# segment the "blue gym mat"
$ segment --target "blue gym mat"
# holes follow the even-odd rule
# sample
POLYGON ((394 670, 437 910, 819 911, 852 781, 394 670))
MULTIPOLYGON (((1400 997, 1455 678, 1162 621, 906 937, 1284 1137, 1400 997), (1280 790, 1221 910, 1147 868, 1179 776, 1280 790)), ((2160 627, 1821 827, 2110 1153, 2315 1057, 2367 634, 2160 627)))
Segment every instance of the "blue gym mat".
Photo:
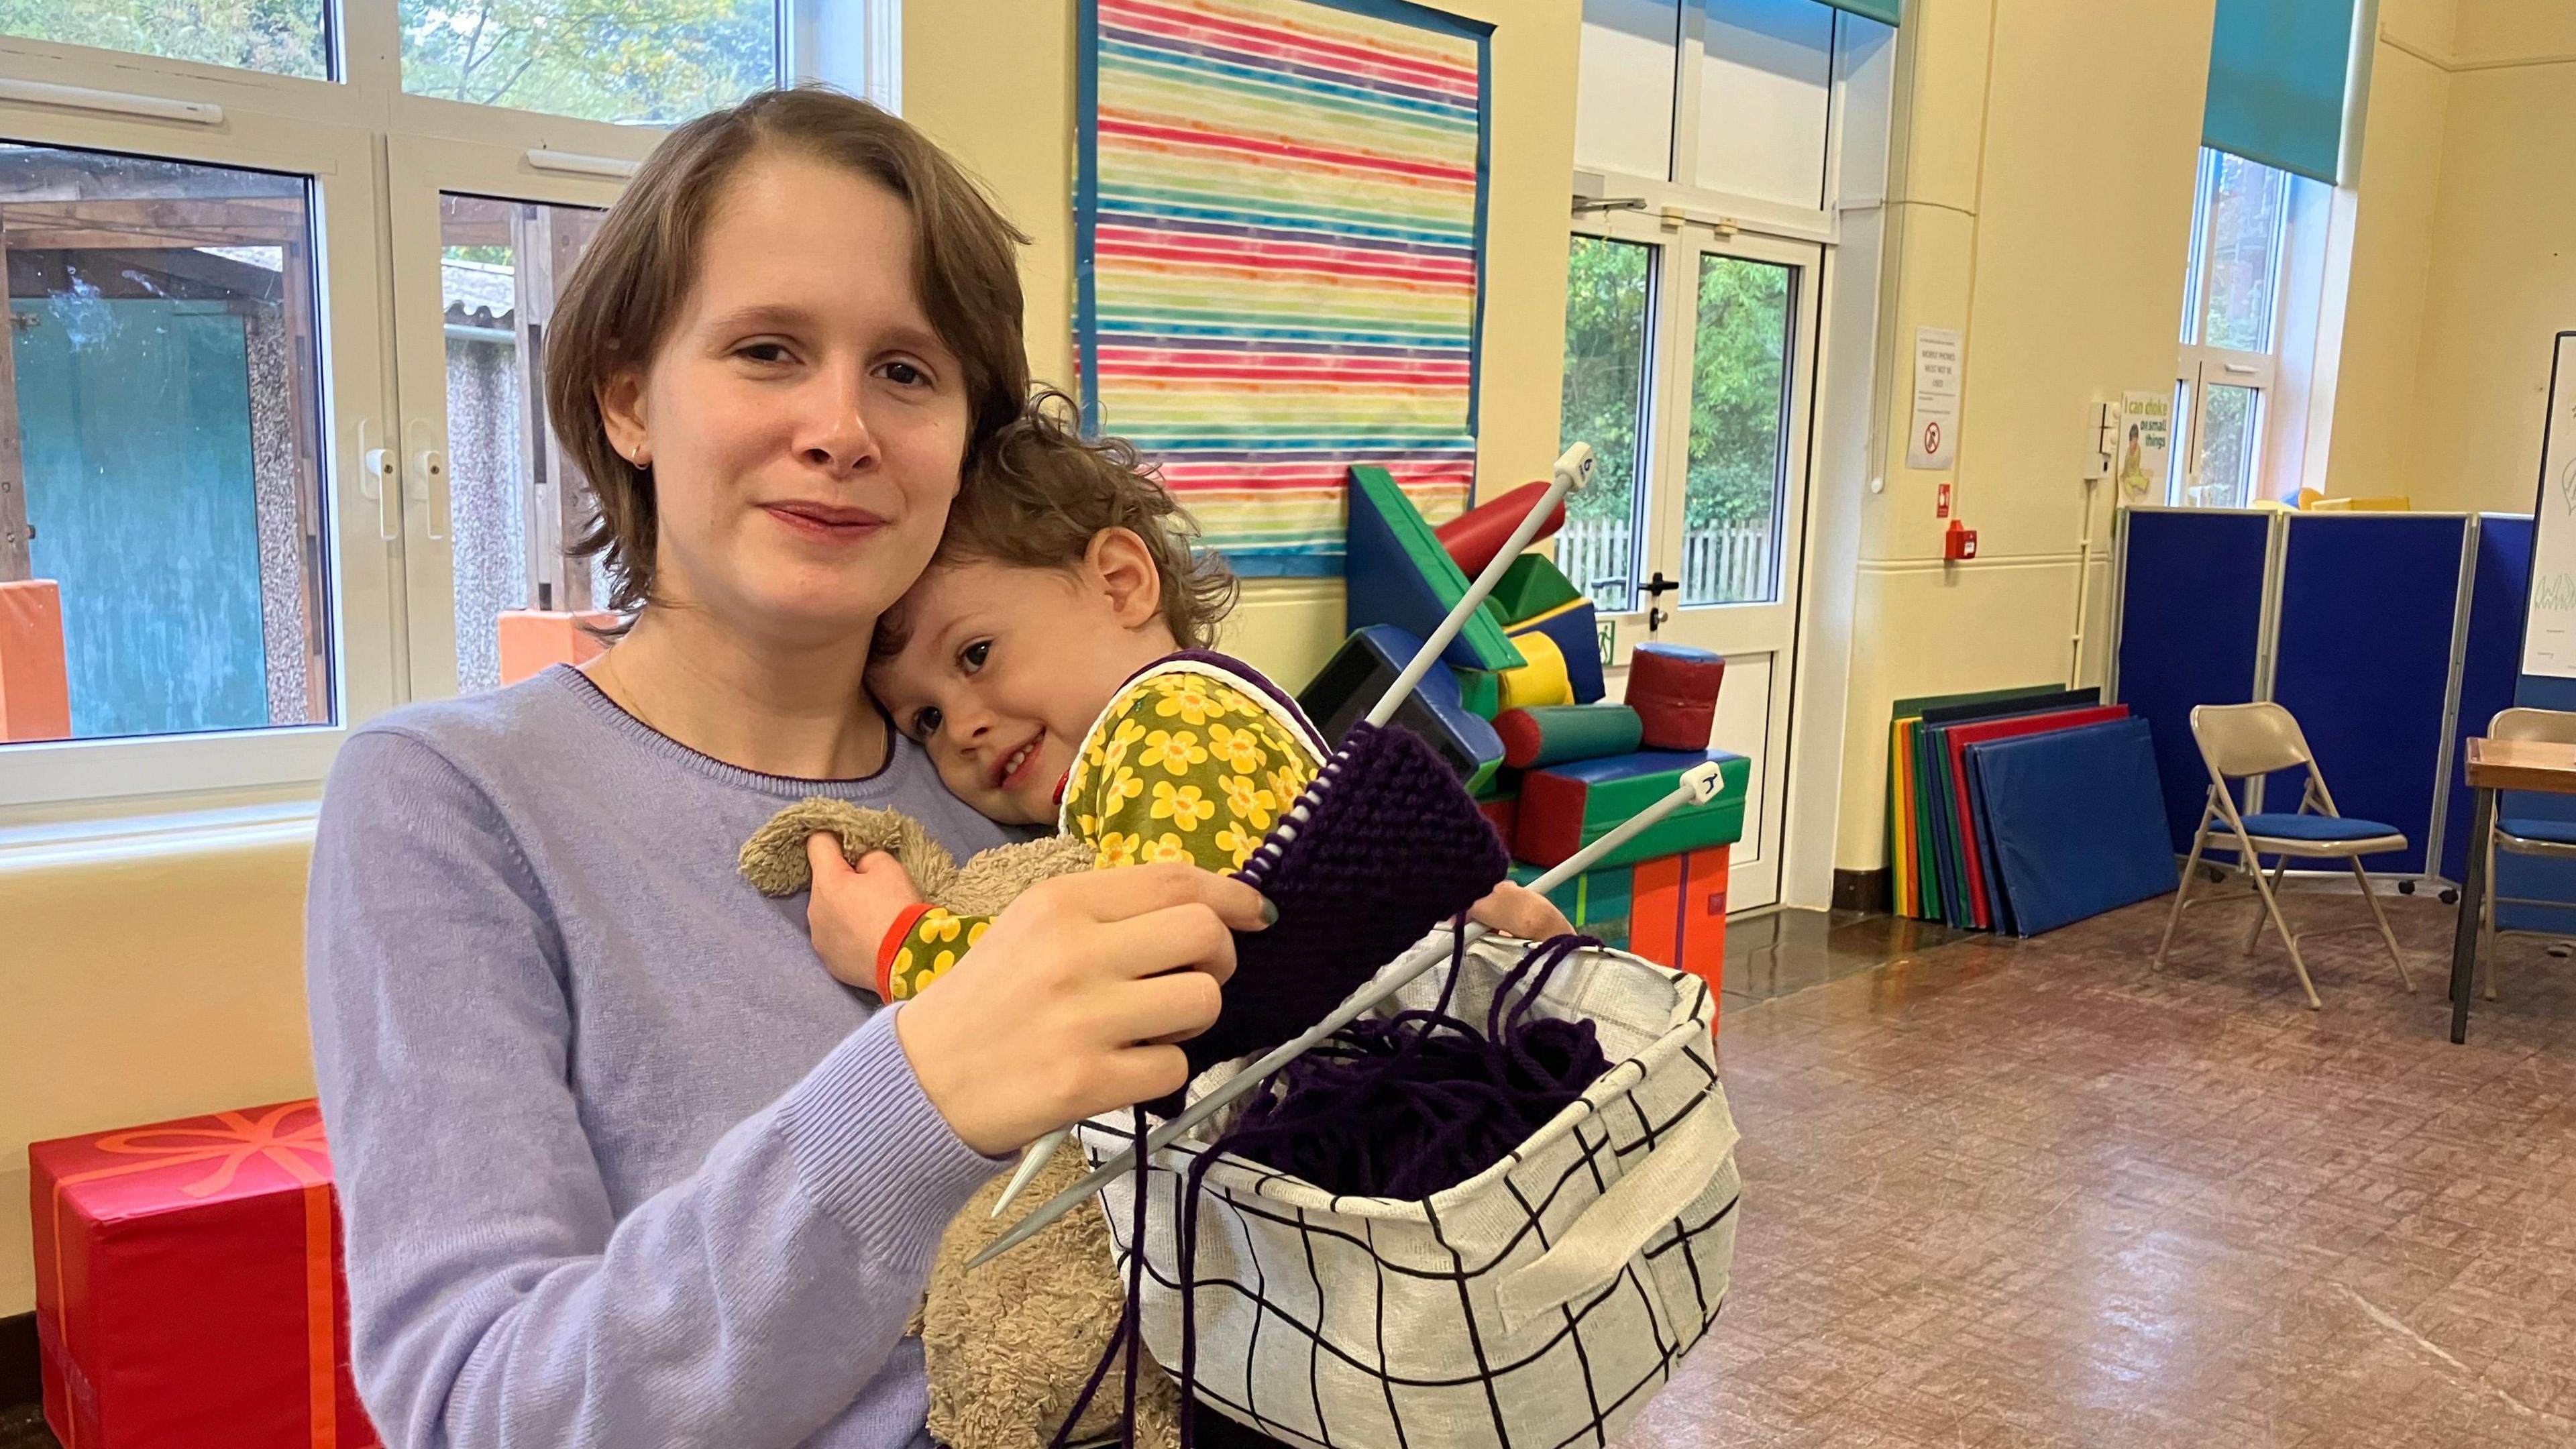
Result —
POLYGON ((1965 754, 1978 783, 2015 934, 2026 937, 2176 889, 2180 875, 2169 842, 2150 722, 2134 718, 1968 747, 1965 754))

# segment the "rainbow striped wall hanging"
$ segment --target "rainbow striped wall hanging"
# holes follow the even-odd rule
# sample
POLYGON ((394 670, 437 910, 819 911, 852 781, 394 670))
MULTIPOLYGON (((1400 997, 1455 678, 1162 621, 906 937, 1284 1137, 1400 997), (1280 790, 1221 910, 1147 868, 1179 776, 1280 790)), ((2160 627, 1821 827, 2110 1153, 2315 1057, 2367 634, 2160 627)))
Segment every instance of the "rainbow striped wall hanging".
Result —
POLYGON ((1463 509, 1473 489, 1489 109, 1486 86, 1490 26, 1399 0, 1084 0, 1081 13, 1075 323, 1086 423, 1135 441, 1241 575, 1338 575, 1342 569, 1347 469, 1355 463, 1383 465, 1435 522, 1463 509))

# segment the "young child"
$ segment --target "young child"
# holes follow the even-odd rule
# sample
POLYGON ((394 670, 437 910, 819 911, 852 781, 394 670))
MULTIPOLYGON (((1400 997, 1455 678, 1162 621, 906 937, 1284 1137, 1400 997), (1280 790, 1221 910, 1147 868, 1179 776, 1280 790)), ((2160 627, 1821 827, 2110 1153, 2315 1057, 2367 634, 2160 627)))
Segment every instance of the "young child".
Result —
MULTIPOLYGON (((960 491, 930 569, 881 621, 867 682, 900 731, 925 746, 948 789, 993 821, 1051 826, 1094 847, 1099 869, 1175 859, 1222 872, 1239 868, 1314 777, 1331 749, 1287 694, 1248 665, 1207 649, 1236 589, 1220 559, 1191 555, 1185 514, 1124 441, 1083 439, 1066 419, 1061 396, 1041 396, 995 439, 960 491)), ((855 873, 816 880, 815 943, 835 977, 891 1001, 909 998, 951 967, 980 936, 986 922, 925 905, 891 857, 869 856, 855 873)), ((1494 929, 1536 939, 1572 929, 1545 898, 1505 882, 1471 914, 1494 929)))

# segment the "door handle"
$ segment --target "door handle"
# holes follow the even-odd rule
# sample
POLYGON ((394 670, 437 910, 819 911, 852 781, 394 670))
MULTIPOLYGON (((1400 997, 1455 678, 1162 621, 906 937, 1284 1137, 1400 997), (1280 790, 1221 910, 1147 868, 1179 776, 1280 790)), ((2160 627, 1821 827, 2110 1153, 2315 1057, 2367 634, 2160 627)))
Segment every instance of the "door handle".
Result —
POLYGON ((397 463, 391 447, 368 445, 373 422, 362 418, 358 423, 361 469, 358 485, 361 496, 376 503, 378 508, 380 541, 398 542, 400 534, 394 498, 397 463))
MULTIPOLYGON (((420 504, 425 540, 432 542, 447 542, 451 534, 442 526, 447 524, 450 501, 447 459, 442 448, 434 445, 413 447, 407 458, 406 500, 420 504)), ((416 440, 425 435, 436 438, 429 420, 415 418, 407 425, 407 436, 416 440)))

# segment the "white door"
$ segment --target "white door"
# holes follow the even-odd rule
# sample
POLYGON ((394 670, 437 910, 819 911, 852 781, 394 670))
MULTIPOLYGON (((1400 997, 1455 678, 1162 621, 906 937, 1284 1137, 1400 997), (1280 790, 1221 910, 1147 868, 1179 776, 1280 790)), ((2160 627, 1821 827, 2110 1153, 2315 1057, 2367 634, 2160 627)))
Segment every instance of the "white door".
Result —
MULTIPOLYGON (((492 688, 500 679, 497 620, 504 611, 536 608, 578 612, 599 603, 593 566, 563 555, 585 520, 581 480, 551 436, 543 396, 545 337, 557 292, 624 183, 607 157, 573 158, 585 171, 546 169, 542 152, 494 144, 396 136, 390 143, 401 473, 405 495, 409 666, 414 697, 431 698, 492 688)), ((640 134, 630 143, 639 150, 655 138, 640 134)))
POLYGON ((1559 564, 1592 595, 1610 634, 1610 663, 1622 669, 1636 644, 1651 639, 1711 649, 1728 659, 1712 742, 1751 760, 1744 834, 1733 855, 1728 903, 1736 911, 1778 902, 1788 739, 1822 248, 1816 244, 1687 226, 1668 228, 1652 217, 1615 213, 1577 223, 1570 250, 1564 438, 1590 441, 1602 457, 1596 485, 1572 507, 1556 546, 1559 564))

